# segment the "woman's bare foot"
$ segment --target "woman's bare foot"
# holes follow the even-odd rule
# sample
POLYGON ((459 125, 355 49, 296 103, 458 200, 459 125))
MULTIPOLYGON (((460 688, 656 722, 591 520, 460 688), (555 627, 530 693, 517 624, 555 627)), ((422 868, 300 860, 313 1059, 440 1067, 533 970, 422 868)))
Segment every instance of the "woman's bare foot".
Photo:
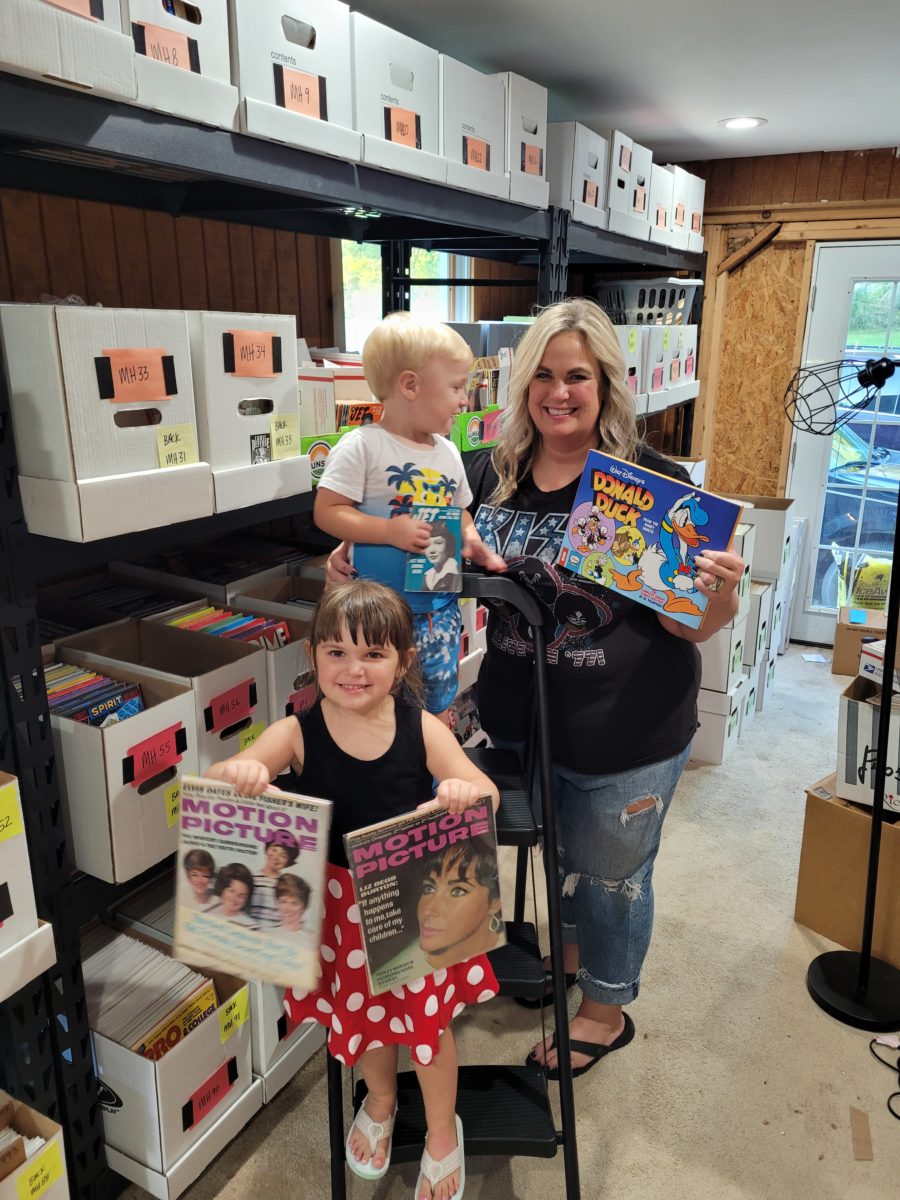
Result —
MULTIPOLYGON (((428 1129, 425 1146, 434 1161, 440 1161, 453 1151, 458 1144, 455 1117, 449 1125, 428 1129)), ((453 1172, 435 1186, 433 1191, 428 1180, 423 1178, 420 1193, 416 1200, 451 1200, 459 1187, 460 1173, 458 1170, 453 1172)))
MULTIPOLYGON (((352 1129, 349 1144, 350 1150, 356 1160, 363 1164, 371 1162, 373 1169, 379 1169, 384 1166, 390 1138, 386 1137, 378 1141, 373 1155, 370 1149, 370 1142, 357 1125, 352 1129)), ((366 1096, 362 1106, 372 1122, 381 1123, 386 1121, 393 1115, 396 1104, 396 1093, 381 1096, 377 1096, 370 1092, 366 1096)))

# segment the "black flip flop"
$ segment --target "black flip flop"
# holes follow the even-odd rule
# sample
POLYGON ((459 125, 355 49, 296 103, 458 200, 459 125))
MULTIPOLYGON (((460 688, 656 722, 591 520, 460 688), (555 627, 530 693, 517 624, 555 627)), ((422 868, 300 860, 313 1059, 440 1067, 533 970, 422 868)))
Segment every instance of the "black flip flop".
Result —
MULTIPOLYGON (((605 1045, 570 1039, 570 1050, 590 1057, 590 1061, 585 1065, 572 1068, 572 1076, 575 1078, 586 1073, 604 1057, 610 1053, 629 1044, 635 1036, 635 1026, 629 1015, 623 1011, 624 1027, 622 1032, 611 1044, 605 1045)), ((547 1078, 554 1081, 559 1079, 559 1068, 551 1068, 547 1070, 547 1078)), ((525 1061, 525 1065, 533 1067, 537 1064, 532 1052, 525 1061)), ((550 1049, 557 1048, 556 1034, 554 1031, 550 1049)))
MULTIPOLYGON (((554 1000, 554 990, 549 984, 545 992, 543 997, 539 998, 514 997, 515 1002, 522 1007, 527 1009, 534 1010, 546 1007, 553 1004, 554 1000)), ((565 977, 566 991, 570 990, 574 985, 576 981, 576 974, 566 972, 565 977)))

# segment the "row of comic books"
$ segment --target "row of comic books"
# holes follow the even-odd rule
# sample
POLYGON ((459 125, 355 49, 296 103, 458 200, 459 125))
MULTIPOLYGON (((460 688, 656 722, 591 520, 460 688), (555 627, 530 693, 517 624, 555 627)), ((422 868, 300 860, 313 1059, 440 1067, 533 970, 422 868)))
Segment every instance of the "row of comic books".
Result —
MULTIPOLYGON (((95 726, 106 727, 145 710, 141 685, 116 680, 102 673, 68 663, 55 662, 44 666, 44 680, 50 712, 54 715, 64 717, 95 726)), ((15 683, 17 690, 21 695, 21 680, 16 678, 15 683)))
POLYGON ((203 600, 198 600, 189 609, 167 619, 165 623, 175 627, 251 643, 267 649, 278 649, 292 641, 292 636, 286 621, 277 618, 251 615, 227 608, 219 608, 203 600))

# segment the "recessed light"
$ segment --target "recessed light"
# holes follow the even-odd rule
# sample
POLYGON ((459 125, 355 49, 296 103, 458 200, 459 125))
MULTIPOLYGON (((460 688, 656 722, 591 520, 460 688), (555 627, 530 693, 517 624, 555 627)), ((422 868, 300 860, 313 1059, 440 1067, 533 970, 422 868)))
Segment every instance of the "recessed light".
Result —
POLYGON ((725 128, 733 130, 743 130, 755 128, 766 124, 768 122, 764 118, 744 116, 739 116, 721 120, 717 123, 725 128))

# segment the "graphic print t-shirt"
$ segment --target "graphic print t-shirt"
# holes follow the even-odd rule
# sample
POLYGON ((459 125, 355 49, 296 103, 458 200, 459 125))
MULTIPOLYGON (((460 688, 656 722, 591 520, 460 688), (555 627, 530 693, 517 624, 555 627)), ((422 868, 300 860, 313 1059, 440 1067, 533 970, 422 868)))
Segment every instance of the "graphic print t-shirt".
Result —
MULTIPOLYGON (((694 645, 665 631, 653 611, 555 565, 579 480, 553 492, 540 492, 529 475, 521 482, 515 497, 495 509, 488 502, 497 482, 488 450, 467 456, 467 469, 474 496, 471 512, 485 545, 506 559, 511 577, 531 589, 545 610, 550 717, 553 759, 577 772, 594 775, 613 773, 670 758, 687 747, 697 727, 696 706, 700 676, 700 656, 694 645)), ((494 605, 488 618, 488 653, 478 679, 479 710, 485 730, 496 737, 521 741, 527 737, 531 712, 533 647, 529 625, 519 614, 501 605, 494 605)), ((639 465, 691 484, 685 470, 648 448, 639 456, 639 465)))
MULTIPOLYGON (((378 424, 371 424, 346 433, 329 454, 319 485, 347 497, 365 514, 388 518, 411 514, 413 503, 443 506, 455 505, 466 508, 471 504, 472 494, 458 449, 444 437, 434 436, 432 447, 414 445, 386 431, 378 424)), ((378 581, 402 593, 414 612, 436 611, 457 598, 455 593, 404 592, 407 553, 393 546, 358 544, 353 551, 353 561, 360 577, 378 581)), ((458 546, 455 558, 460 559, 461 550, 458 546)))

